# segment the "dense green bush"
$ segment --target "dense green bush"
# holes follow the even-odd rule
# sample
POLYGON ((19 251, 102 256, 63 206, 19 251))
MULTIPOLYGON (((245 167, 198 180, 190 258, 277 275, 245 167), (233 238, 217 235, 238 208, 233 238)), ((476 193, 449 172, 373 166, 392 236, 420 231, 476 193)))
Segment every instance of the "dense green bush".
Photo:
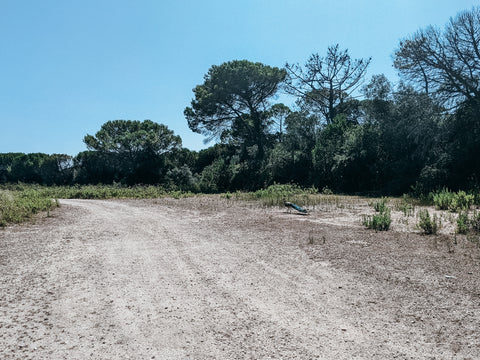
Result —
POLYGON ((463 210, 467 210, 473 205, 475 197, 471 194, 468 194, 464 191, 459 191, 454 195, 451 206, 450 210, 453 211, 463 210))
POLYGON ((434 205, 435 205, 437 209, 441 210, 445 210, 449 209, 452 202, 453 201, 454 193, 449 191, 448 189, 444 189, 440 191, 432 193, 434 205))
POLYGON ((471 194, 467 194, 465 191, 451 192, 447 189, 442 190, 437 192, 432 193, 434 205, 441 210, 449 210, 453 212, 464 210, 468 210, 474 203, 475 199, 475 196, 471 194))

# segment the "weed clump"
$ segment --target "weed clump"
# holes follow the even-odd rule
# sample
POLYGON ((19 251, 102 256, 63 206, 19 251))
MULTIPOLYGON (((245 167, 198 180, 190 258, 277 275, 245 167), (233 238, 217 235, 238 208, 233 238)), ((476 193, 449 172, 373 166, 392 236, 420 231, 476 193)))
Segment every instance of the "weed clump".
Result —
POLYGON ((384 198, 372 205, 378 214, 372 215, 367 215, 363 216, 363 225, 369 229, 373 229, 377 231, 385 231, 389 230, 392 221, 391 216, 391 211, 386 204, 388 199, 384 198))
POLYGON ((418 211, 418 215, 420 219, 417 225, 419 229, 423 230, 423 233, 427 235, 436 234, 441 227, 441 223, 437 216, 435 215, 434 214, 432 219, 427 209, 418 211))

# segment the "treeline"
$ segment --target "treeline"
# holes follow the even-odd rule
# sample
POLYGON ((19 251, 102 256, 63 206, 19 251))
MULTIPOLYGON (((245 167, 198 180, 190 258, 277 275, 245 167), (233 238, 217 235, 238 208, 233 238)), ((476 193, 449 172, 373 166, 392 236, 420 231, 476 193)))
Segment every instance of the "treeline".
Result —
POLYGON ((393 84, 383 75, 374 75, 367 83, 363 82, 371 59, 352 59, 348 52, 335 45, 328 48, 325 57, 314 53, 303 65, 287 63, 283 69, 245 60, 228 62, 210 68, 202 83, 193 89, 194 98, 184 113, 190 129, 216 141, 215 145, 196 153, 182 147, 180 138, 165 126, 149 121, 110 120, 94 135, 84 136, 88 150, 75 156, 35 154, 0 154, 0 182, 32 182, 44 184, 157 184, 191 191, 214 192, 232 190, 254 190, 275 183, 294 183, 304 186, 330 189, 336 192, 398 194, 413 191, 423 193, 442 187, 478 190, 480 169, 480 7, 454 16, 443 30, 428 27, 401 41, 394 55, 394 64, 401 78, 400 84, 393 84), (296 101, 291 107, 274 101, 280 92, 290 94, 296 101))

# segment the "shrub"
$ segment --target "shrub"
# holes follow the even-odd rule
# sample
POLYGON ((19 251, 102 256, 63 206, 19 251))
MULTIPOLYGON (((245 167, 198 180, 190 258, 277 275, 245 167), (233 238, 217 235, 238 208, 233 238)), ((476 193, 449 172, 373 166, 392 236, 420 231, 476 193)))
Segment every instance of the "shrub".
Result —
POLYGON ((428 210, 424 209, 425 210, 419 210, 418 215, 420 219, 418 224, 417 225, 419 229, 422 229, 424 234, 428 235, 433 234, 437 234, 437 233, 441 226, 441 224, 439 220, 435 214, 432 219, 429 214, 428 210))
POLYGON ((444 189, 438 192, 433 193, 433 201, 437 209, 444 210, 449 210, 455 212, 461 210, 467 210, 474 204, 475 200, 475 196, 471 194, 468 194, 464 191, 458 191, 457 193, 451 192, 447 189, 444 189))
POLYGON ((454 194, 447 189, 444 189, 440 191, 435 193, 432 193, 433 197, 433 202, 437 209, 441 210, 445 210, 449 209, 453 200, 454 194))
POLYGON ((363 225, 370 229, 373 229, 377 231, 385 231, 389 230, 391 223, 391 213, 389 208, 385 207, 376 215, 370 215, 372 216, 365 215, 363 218, 363 225))
POLYGON ((186 164, 181 167, 176 167, 166 172, 166 177, 167 183, 172 187, 176 189, 185 190, 193 190, 198 180, 192 173, 190 169, 186 164))
POLYGON ((458 193, 454 194, 450 208, 450 210, 454 212, 460 210, 468 210, 473 203, 475 198, 474 195, 468 194, 467 193, 463 191, 459 191, 458 193))
POLYGON ((467 212, 460 212, 458 217, 457 220, 457 232, 460 234, 467 234, 468 230, 469 232, 470 223, 469 225, 470 221, 467 212))
POLYGON ((383 198, 379 201, 378 201, 374 204, 374 208, 376 212, 382 213, 386 211, 387 209, 387 199, 385 198, 383 198))

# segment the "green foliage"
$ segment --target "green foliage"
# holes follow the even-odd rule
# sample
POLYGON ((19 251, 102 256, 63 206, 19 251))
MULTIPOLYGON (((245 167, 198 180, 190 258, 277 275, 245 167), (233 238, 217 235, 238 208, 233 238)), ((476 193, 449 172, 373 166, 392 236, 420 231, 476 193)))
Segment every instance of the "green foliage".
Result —
POLYGON ((179 136, 175 136, 173 132, 165 125, 156 123, 150 120, 139 121, 137 120, 115 120, 106 122, 102 125, 100 130, 94 136, 88 135, 84 136, 84 141, 89 149, 109 153, 118 153, 132 156, 139 153, 160 154, 172 151, 181 147, 181 140, 179 136))
POLYGON ((432 193, 433 199, 433 201, 437 209, 441 210, 445 210, 449 209, 453 201, 454 193, 451 192, 447 189, 440 190, 442 191, 432 193))
POLYGON ((124 198, 155 198, 165 196, 169 193, 162 187, 150 186, 137 186, 133 187, 98 185, 86 185, 84 186, 76 186, 56 187, 44 188, 43 190, 46 195, 57 198, 72 199, 101 199, 124 198))
POLYGON ((480 234, 480 212, 474 211, 470 218, 466 210, 465 212, 460 212, 457 219, 457 233, 462 234, 480 234))
POLYGON ((373 206, 376 212, 383 213, 388 209, 387 206, 388 199, 386 198, 382 198, 381 200, 374 203, 373 206))
POLYGON ((389 230, 392 221, 391 218, 391 211, 387 204, 387 198, 382 198, 381 200, 371 204, 375 210, 379 214, 371 215, 367 215, 363 216, 363 225, 370 229, 373 229, 377 231, 385 231, 389 230))
POLYGON ((474 202, 474 195, 468 194, 464 191, 460 191, 455 194, 455 195, 452 202, 450 210, 452 211, 463 210, 468 210, 474 202))
POLYGON ((190 169, 187 165, 182 165, 184 166, 174 168, 166 172, 166 181, 168 185, 172 188, 183 190, 195 190, 197 186, 198 179, 193 175, 190 169))
POLYGON ((471 194, 467 194, 465 191, 451 192, 447 189, 440 190, 442 191, 432 193, 434 203, 437 209, 444 210, 449 210, 453 212, 467 210, 474 204, 475 196, 471 194))
POLYGON ((231 169, 223 158, 219 158, 215 160, 214 159, 213 163, 207 166, 203 169, 199 183, 199 188, 201 192, 208 193, 212 193, 219 192, 227 190, 232 176, 231 169))
POLYGON ((86 135, 83 140, 91 152, 84 152, 77 156, 76 164, 79 183, 110 183, 118 181, 132 185, 141 183, 154 184, 164 181, 163 177, 168 169, 172 167, 169 163, 170 158, 181 150, 181 138, 177 136, 165 125, 156 123, 150 120, 139 121, 123 120, 116 120, 105 122, 95 136, 86 135))
POLYGON ((195 87, 193 91, 195 96, 191 103, 191 107, 185 109, 184 114, 191 130, 207 136, 212 139, 217 138, 223 141, 233 143, 238 142, 245 146, 257 145, 258 149, 256 157, 262 159, 265 153, 266 137, 270 107, 268 101, 277 91, 279 84, 286 78, 286 70, 244 60, 235 60, 211 67, 205 77, 204 83, 195 87))
POLYGON ((467 212, 460 212, 457 219, 457 232, 460 234, 465 234, 469 231, 470 225, 470 220, 467 212))
POLYGON ((49 197, 45 196, 42 192, 32 188, 21 191, 17 190, 0 190, 0 228, 10 223, 19 223, 42 211, 49 211, 58 206, 58 202, 54 201, 49 197))
POLYGON ((392 221, 391 216, 391 210, 387 207, 383 207, 379 213, 375 215, 365 215, 363 218, 363 225, 369 229, 373 229, 377 231, 385 231, 389 230, 392 221))
POLYGON ((432 219, 427 209, 423 209, 418 212, 419 221, 417 225, 418 228, 422 230, 424 234, 428 235, 433 234, 437 234, 437 233, 441 226, 441 222, 435 214, 432 219))
POLYGON ((60 154, 55 154, 51 155, 40 153, 32 153, 28 154, 20 153, 5 153, 0 155, 0 183, 15 182, 32 182, 47 185, 59 185, 71 182, 73 175, 73 161, 71 156, 60 154))
POLYGON ((312 54, 305 64, 305 68, 300 67, 298 64, 289 64, 287 63, 285 67, 288 73, 286 84, 286 88, 287 92, 299 96, 303 104, 308 106, 316 112, 321 113, 327 123, 331 123, 335 117, 336 113, 337 107, 342 105, 352 92, 356 89, 363 78, 371 59, 351 59, 348 50, 341 50, 338 44, 328 47, 326 56, 322 57, 318 54, 312 54))

